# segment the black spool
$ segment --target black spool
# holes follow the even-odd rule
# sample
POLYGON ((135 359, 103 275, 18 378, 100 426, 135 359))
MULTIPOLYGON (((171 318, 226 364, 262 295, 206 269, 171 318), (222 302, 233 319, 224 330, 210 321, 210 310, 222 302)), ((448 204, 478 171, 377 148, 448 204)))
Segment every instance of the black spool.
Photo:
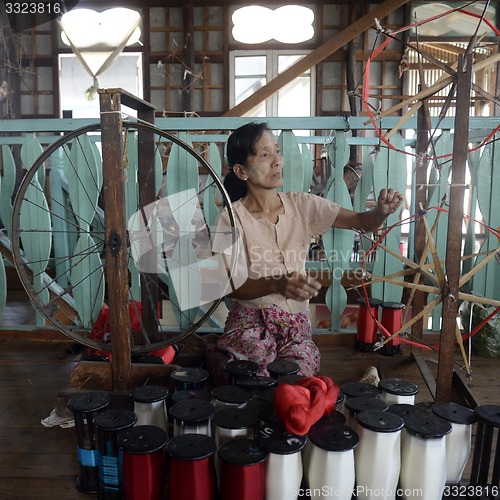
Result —
POLYGON ((101 392, 88 392, 73 396, 68 402, 68 409, 73 412, 77 439, 77 451, 80 468, 80 473, 75 482, 77 490, 83 493, 92 494, 99 492, 98 450, 97 439, 97 433, 94 424, 94 420, 95 416, 104 411, 111 402, 111 398, 109 394, 101 392))
POLYGON ((365 410, 367 411, 362 411, 357 414, 356 419, 359 425, 371 431, 382 433, 388 433, 402 430, 405 424, 404 420, 400 417, 390 412, 378 410, 365 410))
POLYGON ((229 380, 229 384, 236 385, 236 381, 239 377, 250 376, 254 375, 259 371, 259 367, 258 363, 248 360, 233 360, 225 364, 224 370, 228 375, 229 380))
POLYGON ((270 376, 277 379, 281 376, 298 374, 300 370, 299 364, 294 361, 290 360, 283 359, 274 361, 268 364, 266 368, 270 376))
POLYGON ((136 388, 132 390, 131 394, 134 401, 140 403, 152 403, 164 400, 166 399, 169 393, 168 389, 166 387, 155 385, 145 385, 136 388))
POLYGON ((452 428, 449 422, 435 415, 421 412, 414 412, 405 416, 404 421, 405 427, 410 434, 423 439, 439 439, 451 432, 452 428))
POLYGON ((388 409, 388 404, 384 401, 382 399, 364 396, 359 397, 349 398, 345 403, 345 407, 349 410, 352 415, 356 415, 360 412, 370 410, 384 411, 388 409))
POLYGON ((120 452, 117 441, 119 433, 133 426, 137 420, 137 416, 133 411, 125 409, 108 409, 98 415, 94 418, 94 424, 97 430, 97 436, 99 455, 99 500, 118 500, 122 498, 123 494, 123 473, 121 465, 121 461, 120 452))
POLYGON ((237 385, 222 385, 216 387, 212 390, 212 394, 213 398, 224 405, 236 406, 240 406, 245 405, 250 402, 252 398, 252 393, 237 385))
POLYGON ((307 440, 306 436, 301 436, 288 433, 284 425, 279 422, 264 424, 257 431, 255 435, 255 441, 258 443, 270 453, 281 455, 287 455, 299 452, 305 447, 307 440))
POLYGON ((258 415, 254 410, 250 411, 246 409, 234 408, 226 408, 215 412, 212 418, 212 422, 217 426, 226 429, 236 430, 243 429, 249 429, 256 426, 259 421, 258 415))
POLYGON ((209 377, 209 372, 203 368, 193 367, 185 367, 177 369, 171 373, 171 377, 174 381, 175 386, 176 390, 197 389, 202 389, 205 383, 209 377))
POLYGON ((170 415, 181 427, 188 426, 199 426, 209 422, 213 415, 215 410, 214 405, 210 402, 198 399, 187 399, 173 405, 170 409, 170 415))
POLYGON ((392 394, 398 396, 415 396, 419 391, 419 387, 415 384, 411 382, 394 378, 387 378, 385 379, 381 379, 378 385, 381 390, 387 393, 392 394))
POLYGON ((237 438, 228 441, 219 447, 217 453, 220 459, 225 462, 235 465, 244 466, 248 466, 260 464, 268 459, 268 452, 253 439, 237 438))
POLYGON ((333 452, 345 452, 353 449, 359 444, 359 437, 355 431, 349 427, 343 424, 334 423, 321 419, 313 425, 310 430, 308 436, 312 444, 326 451, 333 452))
POLYGON ((257 414, 261 422, 266 423, 281 422, 275 410, 274 403, 272 402, 261 402, 257 409, 257 414))
POLYGON ((261 392, 268 390, 276 386, 276 379, 272 377, 255 375, 250 376, 237 377, 236 381, 236 385, 250 392, 254 395, 256 395, 261 392))
POLYGON ((345 397, 345 403, 349 398, 360 397, 371 397, 376 398, 380 397, 381 393, 380 389, 373 385, 363 382, 347 382, 342 384, 340 388, 345 397))
POLYGON ((159 427, 151 425, 140 425, 127 429, 120 433, 117 439, 118 446, 122 449, 124 453, 138 455, 142 455, 154 453, 164 448, 167 443, 168 439, 166 432, 159 427))

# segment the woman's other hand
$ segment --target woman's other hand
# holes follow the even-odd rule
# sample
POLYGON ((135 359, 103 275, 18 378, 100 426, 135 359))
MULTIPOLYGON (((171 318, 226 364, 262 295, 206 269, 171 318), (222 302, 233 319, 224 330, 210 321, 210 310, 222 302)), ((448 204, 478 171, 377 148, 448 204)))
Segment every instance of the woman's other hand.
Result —
POLYGON ((304 273, 293 272, 279 278, 277 284, 278 292, 288 299, 303 300, 309 300, 317 296, 321 288, 321 283, 317 280, 304 273))
POLYGON ((381 213, 386 217, 391 214, 397 211, 400 207, 402 203, 404 198, 402 194, 390 188, 391 189, 382 189, 379 194, 377 202, 377 210, 381 213))

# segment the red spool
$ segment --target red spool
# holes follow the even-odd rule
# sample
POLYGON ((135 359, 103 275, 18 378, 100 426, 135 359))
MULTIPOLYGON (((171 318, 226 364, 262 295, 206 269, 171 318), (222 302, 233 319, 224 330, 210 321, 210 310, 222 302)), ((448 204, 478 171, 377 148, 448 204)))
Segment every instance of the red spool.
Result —
POLYGON ((359 348, 366 346, 371 348, 377 339, 377 331, 378 329, 377 322, 379 318, 379 307, 382 302, 380 299, 368 298, 368 306, 365 298, 358 299, 359 307, 357 326, 357 332, 356 343, 359 348))
POLYGON ((166 448, 169 459, 169 472, 168 491, 170 500, 214 500, 215 490, 215 480, 214 457, 216 446, 214 439, 209 436, 201 434, 184 434, 176 436, 169 441, 166 448))
MULTIPOLYGON (((403 323, 403 310, 406 306, 404 304, 397 302, 384 302, 381 304, 382 312, 381 319, 381 323, 390 335, 391 335, 400 329, 403 323)), ((401 342, 398 336, 396 336, 390 341, 385 345, 394 346, 398 346, 401 342)))

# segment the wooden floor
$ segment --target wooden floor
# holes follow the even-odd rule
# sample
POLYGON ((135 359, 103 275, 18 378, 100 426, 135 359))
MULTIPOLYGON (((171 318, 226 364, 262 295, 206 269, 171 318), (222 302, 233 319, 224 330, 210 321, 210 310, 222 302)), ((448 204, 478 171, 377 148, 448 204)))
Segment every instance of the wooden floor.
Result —
MULTIPOLYGON (((61 342, 50 342, 15 339, 16 334, 3 335, 0 330, 0 444, 0 482, 2 499, 62 499, 66 500, 90 498, 76 490, 75 482, 79 469, 76 453, 76 436, 74 428, 44 427, 40 422, 55 408, 58 394, 67 388, 70 374, 80 359, 81 353, 79 346, 69 341, 61 342)), ((369 366, 377 366, 381 377, 395 377, 416 383, 420 390, 416 401, 429 404, 433 401, 418 367, 408 350, 398 357, 386 357, 374 352, 362 353, 355 351, 352 345, 352 337, 344 338, 342 342, 332 341, 331 336, 316 338, 322 353, 322 372, 331 377, 337 384, 359 380, 369 366)), ((497 375, 500 361, 482 358, 472 355, 473 379, 465 382, 478 404, 500 404, 500 379, 497 375)), ((467 472, 470 468, 470 458, 463 484, 468 484, 467 472)), ((426 357, 436 359, 436 354, 432 353, 426 357)), ((435 364, 430 362, 430 371, 434 370, 435 364)), ((457 371, 461 372, 458 362, 457 371)))

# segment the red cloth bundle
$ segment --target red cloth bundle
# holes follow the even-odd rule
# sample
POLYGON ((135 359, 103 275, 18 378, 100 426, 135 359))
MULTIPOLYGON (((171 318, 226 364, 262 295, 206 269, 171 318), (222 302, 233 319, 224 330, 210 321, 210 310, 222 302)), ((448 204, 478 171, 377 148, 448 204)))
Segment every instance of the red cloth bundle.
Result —
POLYGON ((331 378, 324 376, 308 377, 299 380, 295 385, 287 384, 280 384, 276 389, 274 395, 274 404, 276 413, 285 426, 289 433, 299 435, 304 435, 308 433, 311 426, 319 420, 323 416, 328 414, 335 408, 340 390, 340 388, 333 382, 331 378))

